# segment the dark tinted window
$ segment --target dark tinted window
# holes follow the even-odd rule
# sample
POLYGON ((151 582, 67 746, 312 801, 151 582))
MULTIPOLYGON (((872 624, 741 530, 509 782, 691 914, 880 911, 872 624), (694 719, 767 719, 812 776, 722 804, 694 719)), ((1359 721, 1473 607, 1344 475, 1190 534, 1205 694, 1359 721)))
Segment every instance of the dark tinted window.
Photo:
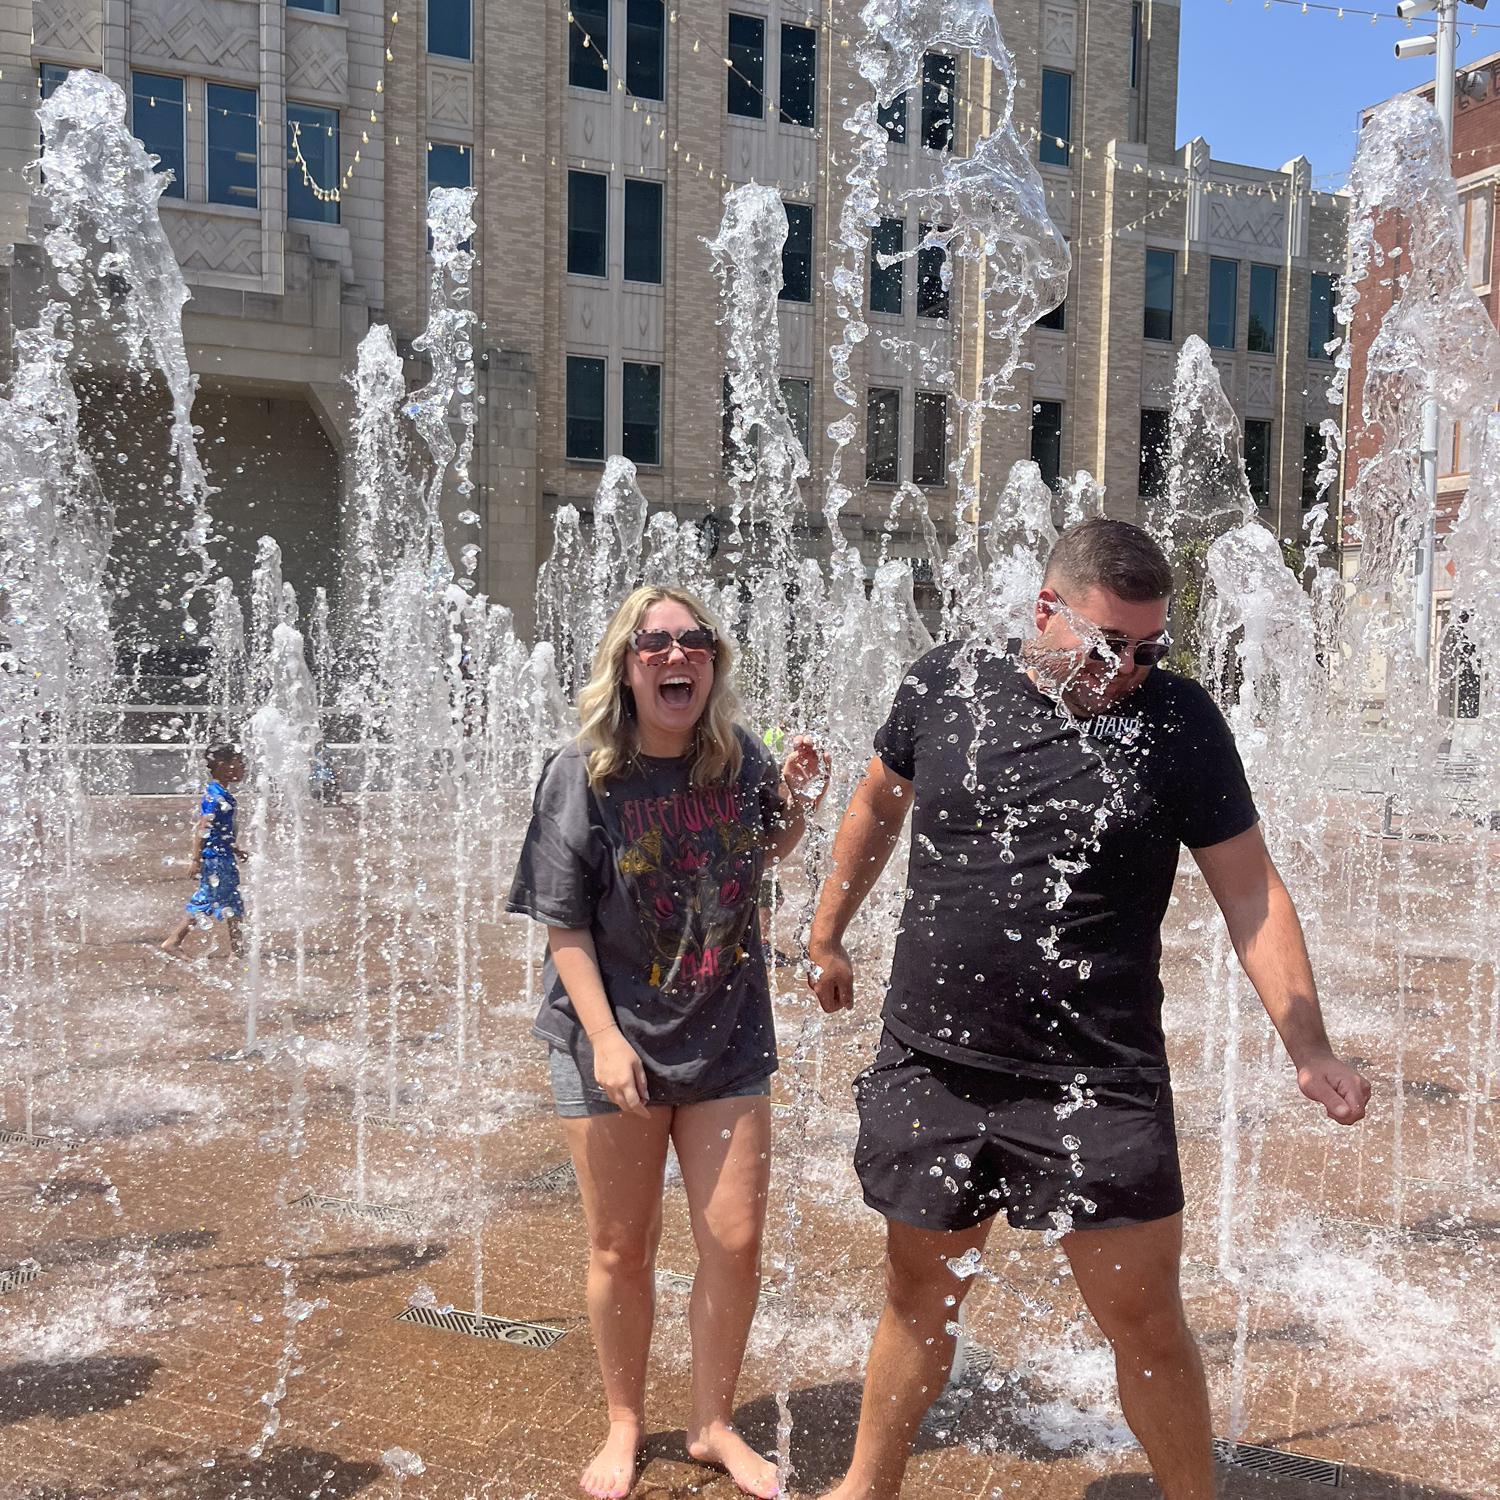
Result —
POLYGON ((605 364, 602 359, 570 356, 567 360, 566 381, 566 457, 602 461, 605 450, 605 364))
POLYGON ((472 58, 471 0, 428 0, 427 21, 427 49, 429 53, 464 59, 472 58))
POLYGON ((928 52, 923 60, 922 105, 922 135, 924 146, 943 151, 952 150, 955 114, 956 60, 950 55, 928 52))
POLYGON ((1166 494, 1169 457, 1169 412, 1158 409, 1143 409, 1140 414, 1139 443, 1138 494, 1143 499, 1158 499, 1166 494))
POLYGON ((638 464, 655 465, 660 464, 661 392, 661 366, 626 362, 623 366, 622 397, 622 451, 625 457, 638 464))
POLYGON ((810 450, 811 380, 798 378, 781 378, 780 389, 793 430, 806 453, 810 450))
POLYGON ((39 91, 41 100, 45 101, 66 80, 72 69, 62 65, 51 63, 41 63, 39 71, 39 91))
POLYGON ((1263 507, 1270 504, 1271 456, 1271 422, 1262 420, 1247 420, 1244 425, 1244 463, 1252 495, 1257 505, 1263 507))
POLYGON ((1072 75, 1058 70, 1042 69, 1042 81, 1039 156, 1042 163, 1064 166, 1069 165, 1072 125, 1072 75))
POLYGON ((339 116, 335 110, 317 106, 290 103, 286 106, 288 171, 287 212, 289 218, 334 223, 339 221, 339 200, 328 195, 340 188, 339 116))
POLYGON ((182 78, 135 72, 132 76, 132 129, 147 151, 159 157, 158 172, 172 172, 174 178, 164 189, 163 196, 182 199, 185 194, 184 87, 182 78))
POLYGON ((569 85, 600 91, 608 89, 608 71, 605 66, 609 45, 608 0, 574 0, 569 6, 573 18, 569 23, 569 85))
POLYGON ((871 234, 870 259, 870 309, 874 311, 899 315, 903 309, 904 262, 899 259, 883 267, 879 260, 882 255, 898 255, 904 250, 904 222, 898 218, 882 218, 871 234))
POLYGON ((624 185, 624 280, 658 284, 662 281, 663 188, 660 182, 628 178, 624 185))
POLYGON ((208 83, 206 99, 206 144, 208 201, 256 208, 258 201, 258 159, 257 94, 255 90, 208 83))
POLYGON ((1253 264, 1250 271, 1250 290, 1247 338, 1247 349, 1253 352, 1274 353, 1277 311, 1278 267, 1253 264))
POLYGON ((607 180, 605 175, 571 170, 568 174, 568 238, 567 269, 569 274, 603 277, 607 275, 607 180))
POLYGON ((913 447, 912 480, 919 485, 941 485, 946 482, 948 402, 946 395, 940 392, 918 391, 915 396, 913 420, 913 447))
POLYGON ((1236 341, 1238 286, 1238 261, 1214 258, 1210 262, 1207 332, 1209 345, 1214 348, 1234 349, 1236 341))
POLYGON ((1143 336, 1148 339, 1171 342, 1173 337, 1173 318, 1175 287, 1175 255, 1170 251, 1148 248, 1145 253, 1145 298, 1143 336))
POLYGON ((816 71, 816 31, 808 27, 783 23, 780 30, 780 77, 779 118, 782 123, 810 127, 815 125, 816 71))
POLYGON ((763 117, 765 70, 765 23, 763 19, 731 13, 728 18, 727 76, 728 80, 727 111, 732 115, 755 118, 763 117))
POLYGON ((900 428, 900 392, 893 389, 870 388, 867 398, 867 425, 866 480, 873 483, 896 483, 898 479, 900 428))
POLYGON ((1304 439, 1301 502, 1304 509, 1309 508, 1317 502, 1318 494, 1317 476, 1324 456, 1326 444, 1319 426, 1307 424, 1304 428, 1304 439))
POLYGON ((1334 278, 1328 273, 1313 273, 1310 280, 1309 309, 1308 358, 1328 361, 1332 357, 1325 347, 1337 336, 1335 308, 1334 278))
POLYGON ((1040 401, 1033 403, 1031 433, 1031 459, 1039 465, 1042 480, 1055 489, 1060 480, 1062 460, 1062 404, 1056 402, 1040 401))
POLYGON ((788 235, 782 255, 783 286, 780 295, 781 300, 807 303, 812 301, 812 206, 787 203, 785 207, 788 219, 788 235))
POLYGON ((902 144, 907 140, 908 120, 908 91, 901 94, 891 105, 878 107, 878 119, 891 143, 902 144))
MULTIPOLYGON (((950 288, 943 283, 947 257, 946 247, 941 245, 920 245, 917 257, 917 316, 921 318, 946 319, 949 315, 950 303, 950 288)), ((920 232, 924 240, 931 226, 923 225, 920 232)))
POLYGON ((626 61, 626 92, 633 96, 661 101, 665 96, 665 21, 663 0, 628 0, 627 12, 626 61))

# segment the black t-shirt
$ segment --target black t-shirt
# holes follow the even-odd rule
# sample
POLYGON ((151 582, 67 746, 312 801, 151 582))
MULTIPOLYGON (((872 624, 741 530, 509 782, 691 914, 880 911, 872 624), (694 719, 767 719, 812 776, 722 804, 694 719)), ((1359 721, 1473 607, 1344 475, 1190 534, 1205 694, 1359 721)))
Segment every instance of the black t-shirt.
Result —
MULTIPOLYGON (((778 773, 761 744, 737 729, 744 762, 735 782, 699 789, 690 784, 690 759, 639 757, 629 772, 597 789, 588 786, 585 753, 575 741, 556 753, 543 768, 507 908, 553 926, 591 930, 604 987, 621 1031, 644 1061, 653 1102, 666 1103, 771 1074, 777 1065, 769 983, 755 914, 765 848, 780 810, 778 773)), ((543 975, 544 995, 533 1030, 592 1066, 592 1051, 549 953, 543 975)))
POLYGON ((1168 1076, 1161 1022, 1160 927, 1170 899, 1180 847, 1204 848, 1242 833, 1258 820, 1231 732, 1207 693, 1189 679, 1155 668, 1136 691, 1093 719, 1073 717, 1033 684, 1014 655, 967 643, 943 645, 919 659, 902 683, 874 748, 888 768, 914 785, 908 889, 884 1010, 885 1025, 911 1047, 968 1064, 1047 1077, 1168 1076))

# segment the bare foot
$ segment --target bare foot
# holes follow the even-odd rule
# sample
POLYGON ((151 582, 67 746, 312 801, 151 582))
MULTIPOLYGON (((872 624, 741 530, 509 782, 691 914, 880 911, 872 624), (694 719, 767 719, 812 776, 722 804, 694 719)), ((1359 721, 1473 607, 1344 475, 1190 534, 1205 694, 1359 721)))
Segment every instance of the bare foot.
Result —
POLYGON ((621 1500, 630 1493, 635 1477, 635 1463, 641 1432, 640 1423, 626 1420, 612 1420, 607 1439, 580 1476, 580 1489, 597 1500, 621 1500))
POLYGON ((742 1492, 766 1500, 781 1494, 776 1467, 753 1450, 727 1423, 716 1421, 698 1429, 687 1443, 688 1452, 697 1461, 720 1466, 727 1471, 742 1492))

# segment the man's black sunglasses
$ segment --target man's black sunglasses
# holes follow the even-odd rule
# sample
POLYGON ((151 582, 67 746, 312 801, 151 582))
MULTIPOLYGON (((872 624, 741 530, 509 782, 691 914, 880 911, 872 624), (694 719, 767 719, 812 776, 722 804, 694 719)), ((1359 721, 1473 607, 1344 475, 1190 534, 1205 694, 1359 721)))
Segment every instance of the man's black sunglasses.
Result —
POLYGON ((635 630, 630 637, 630 647, 644 660, 649 662, 666 658, 670 653, 673 643, 678 644, 685 658, 703 660, 716 652, 716 637, 712 629, 701 625, 674 632, 663 630, 635 630))
POLYGON ((1172 646, 1170 635, 1164 632, 1153 640, 1135 642, 1132 650, 1129 636, 1101 631, 1091 622, 1073 611, 1059 595, 1055 605, 1086 639, 1088 660, 1101 664, 1131 659, 1137 667, 1153 667, 1167 658, 1172 646))

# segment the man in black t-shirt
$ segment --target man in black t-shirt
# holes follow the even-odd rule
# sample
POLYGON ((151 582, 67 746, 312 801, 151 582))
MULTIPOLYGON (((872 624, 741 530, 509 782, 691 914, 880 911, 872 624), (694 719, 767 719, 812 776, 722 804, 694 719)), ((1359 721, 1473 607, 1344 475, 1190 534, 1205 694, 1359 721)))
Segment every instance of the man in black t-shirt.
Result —
POLYGON ((1234 741, 1215 705, 1198 684, 1162 669, 1172 577, 1166 558, 1142 530, 1100 517, 1073 528, 1056 543, 1036 605, 1037 636, 1023 645, 948 644, 924 656, 904 679, 840 829, 809 941, 817 999, 830 1013, 853 1004, 852 970, 842 936, 888 860, 909 810, 913 819, 907 891, 874 1063, 854 1082, 861 1123, 855 1161, 867 1202, 888 1219, 887 1302, 872 1345, 854 1461, 831 1500, 895 1500, 913 1437, 952 1360, 951 1320, 971 1281, 948 1263, 982 1247, 1001 1208, 1013 1226, 1058 1232, 1085 1302, 1114 1349, 1122 1407, 1168 1500, 1207 1500, 1213 1493, 1208 1389, 1178 1293, 1183 1199, 1161 1016, 1160 935, 1182 844, 1190 848, 1224 916, 1237 953, 1294 1063, 1300 1089, 1342 1125, 1362 1119, 1370 1086, 1329 1047, 1299 920, 1267 851, 1234 741))

